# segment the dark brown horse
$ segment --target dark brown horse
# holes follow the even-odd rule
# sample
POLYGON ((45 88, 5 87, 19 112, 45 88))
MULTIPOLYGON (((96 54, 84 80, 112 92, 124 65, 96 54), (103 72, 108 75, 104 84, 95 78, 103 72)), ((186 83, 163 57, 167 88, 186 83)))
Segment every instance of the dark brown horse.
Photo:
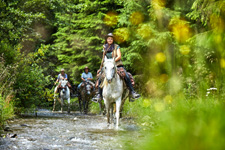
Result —
POLYGON ((94 87, 92 85, 89 81, 86 81, 82 83, 81 87, 79 93, 80 91, 80 94, 78 98, 79 102, 79 104, 80 112, 83 113, 87 114, 90 101, 90 100, 93 96, 94 93, 93 90, 94 87))

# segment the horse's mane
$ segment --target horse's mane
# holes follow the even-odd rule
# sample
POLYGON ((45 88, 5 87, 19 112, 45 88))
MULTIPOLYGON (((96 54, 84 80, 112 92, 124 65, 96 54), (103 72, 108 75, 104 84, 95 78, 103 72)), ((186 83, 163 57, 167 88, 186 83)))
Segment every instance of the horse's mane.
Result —
POLYGON ((106 84, 107 87, 108 83, 106 77, 105 77, 103 82, 101 86, 102 89, 106 84))
POLYGON ((66 85, 68 81, 66 80, 62 80, 60 84, 60 85, 64 84, 62 85, 66 85))

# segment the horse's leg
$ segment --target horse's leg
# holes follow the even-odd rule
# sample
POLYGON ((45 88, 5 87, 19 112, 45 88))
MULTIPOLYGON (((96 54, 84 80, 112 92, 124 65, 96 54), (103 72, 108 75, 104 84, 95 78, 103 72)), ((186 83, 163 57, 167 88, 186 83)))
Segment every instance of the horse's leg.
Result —
POLYGON ((88 113, 89 103, 89 97, 87 97, 86 100, 86 115, 88 113))
POLYGON ((123 98, 122 96, 122 101, 120 109, 120 118, 122 118, 123 107, 125 102, 129 95, 129 91, 130 92, 127 88, 125 91, 125 94, 123 98))
POLYGON ((80 113, 82 113, 82 109, 81 100, 81 96, 78 97, 79 107, 80 113))
POLYGON ((114 103, 113 106, 113 114, 116 113, 116 103, 114 103))
POLYGON ((114 118, 113 120, 114 114, 113 116, 114 112, 114 108, 115 104, 113 102, 110 107, 110 117, 111 123, 114 123, 114 118))
POLYGON ((54 101, 53 108, 52 112, 56 111, 55 110, 56 98, 54 95, 54 101))
POLYGON ((101 101, 97 102, 99 103, 99 107, 100 111, 99 115, 103 114, 102 113, 102 105, 101 101))
POLYGON ((116 126, 118 129, 120 116, 121 100, 121 96, 118 100, 117 98, 116 105, 116 126))
POLYGON ((109 126, 110 123, 110 110, 109 101, 108 103, 105 99, 104 101, 105 103, 105 107, 107 115, 107 122, 109 126))
POLYGON ((82 98, 83 104, 83 111, 85 115, 86 113, 85 105, 86 103, 86 98, 84 97, 82 98))
POLYGON ((57 87, 55 87, 54 92, 54 101, 52 113, 53 112, 55 111, 55 106, 57 98, 57 93, 56 95, 57 91, 57 87))
MULTIPOLYGON (((70 112, 70 97, 68 97, 68 115, 70 112)), ((69 95, 70 95, 70 94, 69 93, 69 95)))
POLYGON ((63 113, 63 107, 64 105, 63 98, 61 98, 61 113, 63 113))

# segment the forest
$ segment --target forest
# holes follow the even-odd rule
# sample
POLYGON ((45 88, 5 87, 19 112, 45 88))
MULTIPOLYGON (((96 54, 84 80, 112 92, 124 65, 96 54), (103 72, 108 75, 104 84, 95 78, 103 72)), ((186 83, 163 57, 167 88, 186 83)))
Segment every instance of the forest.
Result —
MULTIPOLYGON (((124 116, 134 117, 144 137, 141 141, 133 141, 133 146, 125 142, 129 149, 203 149, 224 149, 225 135, 224 136, 225 126, 224 116, 225 110, 225 25, 225 0, 94 0, 0 0, 0 109, 0 129, 4 128, 6 121, 13 118, 22 113, 37 108, 52 108, 53 102, 54 83, 61 69, 64 68, 69 77, 70 82, 74 88, 81 82, 81 75, 86 65, 95 77, 100 66, 102 57, 102 50, 106 35, 110 32, 114 34, 116 43, 120 45, 124 67, 133 74, 136 84, 135 89, 141 94, 141 98, 132 103, 127 102, 124 107, 124 116)), ((98 109, 96 104, 92 103, 89 111, 97 114, 98 109)))

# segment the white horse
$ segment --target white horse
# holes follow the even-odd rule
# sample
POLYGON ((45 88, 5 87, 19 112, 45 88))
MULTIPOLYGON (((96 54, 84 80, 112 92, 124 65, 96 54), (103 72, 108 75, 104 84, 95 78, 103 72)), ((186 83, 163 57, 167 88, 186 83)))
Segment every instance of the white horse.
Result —
POLYGON ((58 100, 61 104, 61 112, 63 112, 64 99, 65 100, 69 101, 68 102, 68 113, 70 113, 70 90, 67 85, 68 81, 64 79, 62 80, 61 80, 58 87, 61 89, 60 92, 60 99, 57 98, 57 94, 56 93, 57 88, 56 86, 54 94, 54 98, 53 113, 55 109, 56 100, 58 99, 58 100))
POLYGON ((110 123, 110 117, 112 122, 113 120, 113 103, 116 103, 116 127, 120 126, 119 125, 120 111, 122 100, 121 101, 124 88, 123 85, 123 81, 117 73, 117 68, 116 66, 115 59, 107 59, 105 56, 104 69, 105 77, 103 85, 103 99, 105 104, 107 116, 107 121, 109 125, 110 123), (110 115, 110 108, 111 110, 111 118, 110 115))

